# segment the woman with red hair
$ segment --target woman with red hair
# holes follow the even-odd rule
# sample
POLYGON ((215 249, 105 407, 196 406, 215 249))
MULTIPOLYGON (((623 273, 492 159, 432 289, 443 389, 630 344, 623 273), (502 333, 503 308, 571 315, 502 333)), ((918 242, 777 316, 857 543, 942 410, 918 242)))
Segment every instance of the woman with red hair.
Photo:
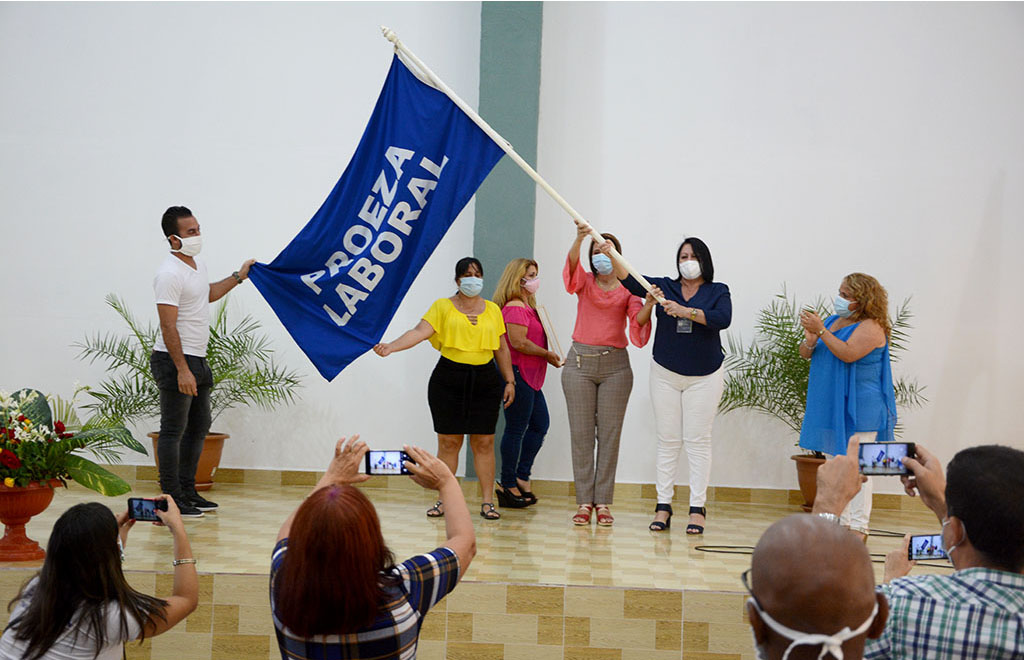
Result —
POLYGON ((445 463, 420 448, 403 447, 413 462, 405 462, 415 483, 437 491, 445 509, 447 540, 444 546, 397 564, 384 541, 375 508, 361 491, 351 485, 370 478, 358 471, 369 448, 354 435, 346 444, 345 437, 338 441, 333 460, 311 494, 282 525, 272 557, 271 582, 271 608, 282 658, 344 657, 415 658, 421 620, 430 608, 452 591, 476 553, 475 534, 461 488, 445 463))

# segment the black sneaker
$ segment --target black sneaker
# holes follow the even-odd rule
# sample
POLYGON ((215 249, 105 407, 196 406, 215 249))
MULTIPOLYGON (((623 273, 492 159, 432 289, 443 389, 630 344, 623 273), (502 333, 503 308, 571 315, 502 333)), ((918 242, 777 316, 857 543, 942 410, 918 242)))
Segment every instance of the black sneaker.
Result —
POLYGON ((214 502, 205 499, 196 492, 193 492, 189 497, 189 502, 192 506, 201 511, 216 511, 218 508, 218 504, 214 502))
POLYGON ((175 498, 175 502, 178 506, 179 512, 182 518, 200 518, 204 517, 204 513, 193 505, 189 500, 175 498))

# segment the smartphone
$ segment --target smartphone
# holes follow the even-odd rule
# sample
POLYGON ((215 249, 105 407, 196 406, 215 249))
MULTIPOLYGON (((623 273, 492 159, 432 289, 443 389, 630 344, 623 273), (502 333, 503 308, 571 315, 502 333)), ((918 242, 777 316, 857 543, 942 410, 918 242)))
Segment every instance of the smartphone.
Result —
POLYGON ((908 551, 908 559, 914 561, 920 560, 943 559, 947 558, 946 554, 942 547, 941 534, 911 535, 908 551))
POLYGON ((915 458, 915 443, 887 442, 885 443, 864 443, 860 444, 858 461, 860 473, 866 475, 906 475, 910 472, 903 463, 903 458, 915 458))
POLYGON ((366 455, 365 459, 366 469, 366 474, 373 475, 401 475, 412 474, 404 465, 404 461, 414 462, 403 450, 370 450, 366 455))
POLYGON ((160 520, 156 514, 156 510, 167 511, 167 505, 166 501, 143 498, 128 498, 128 509, 130 517, 135 520, 156 522, 160 520))

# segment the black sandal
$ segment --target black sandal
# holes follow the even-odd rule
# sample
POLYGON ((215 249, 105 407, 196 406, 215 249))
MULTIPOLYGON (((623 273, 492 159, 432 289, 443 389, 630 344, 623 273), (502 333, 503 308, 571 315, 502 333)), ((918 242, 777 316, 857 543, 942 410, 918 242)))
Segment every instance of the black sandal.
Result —
POLYGON ((525 490, 519 483, 520 479, 517 479, 517 486, 522 496, 522 498, 526 500, 528 506, 536 504, 539 499, 530 491, 525 490))
POLYGON ((438 500, 434 505, 426 511, 426 516, 430 518, 439 518, 444 516, 444 512, 441 508, 443 505, 442 501, 438 500))
POLYGON ((673 512, 671 505, 660 503, 656 505, 655 513, 662 511, 667 511, 669 515, 665 522, 654 520, 649 526, 649 530, 658 532, 670 529, 671 519, 673 512))
MULTIPOLYGON (((700 535, 704 533, 704 526, 691 523, 689 523, 686 528, 686 534, 691 535, 700 535)), ((691 506, 689 509, 689 515, 698 514, 704 516, 706 521, 707 514, 705 507, 695 507, 691 506)))
POLYGON ((499 503, 502 508, 526 508, 529 504, 525 498, 515 494, 504 488, 501 484, 496 482, 495 487, 495 491, 499 503))
POLYGON ((480 516, 485 519, 490 520, 496 520, 501 518, 500 514, 494 507, 493 503, 482 503, 481 505, 480 516))

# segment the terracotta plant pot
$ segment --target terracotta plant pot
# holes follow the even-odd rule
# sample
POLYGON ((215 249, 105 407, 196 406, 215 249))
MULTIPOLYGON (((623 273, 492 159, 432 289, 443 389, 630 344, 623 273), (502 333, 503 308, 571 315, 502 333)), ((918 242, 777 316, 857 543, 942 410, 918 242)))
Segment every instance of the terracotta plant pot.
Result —
POLYGON ((26 536, 25 526, 31 518, 45 510, 53 500, 54 488, 63 486, 60 481, 54 479, 44 483, 32 482, 26 487, 8 487, 0 484, 0 520, 5 526, 4 536, 0 541, 0 561, 32 561, 45 559, 45 550, 35 541, 26 536))
MULTIPOLYGON (((212 488, 215 474, 220 462, 225 439, 231 437, 227 434, 211 433, 206 436, 202 453, 195 473, 196 491, 206 491, 212 488)), ((154 452, 154 458, 156 466, 159 472, 159 462, 157 448, 159 433, 152 432, 146 435, 152 440, 154 452)))
POLYGON ((796 462, 798 482, 801 493, 805 499, 805 503, 801 506, 807 512, 811 511, 816 495, 816 473, 819 466, 825 462, 825 458, 818 458, 811 455, 799 454, 790 457, 796 462))

